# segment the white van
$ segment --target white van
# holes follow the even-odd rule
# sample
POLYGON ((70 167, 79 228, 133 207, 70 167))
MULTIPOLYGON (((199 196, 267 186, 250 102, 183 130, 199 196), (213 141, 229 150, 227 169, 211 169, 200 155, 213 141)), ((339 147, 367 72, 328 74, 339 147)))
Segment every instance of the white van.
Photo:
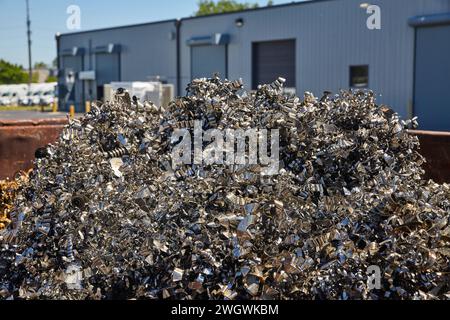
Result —
POLYGON ((24 84, 19 84, 17 85, 10 85, 8 89, 0 96, 0 105, 18 105, 19 101, 19 99, 25 96, 28 90, 27 90, 28 85, 24 84))
POLYGON ((30 88, 27 92, 26 96, 23 97, 19 99, 19 105, 25 106, 29 106, 36 105, 39 103, 40 98, 39 98, 45 88, 42 84, 31 84, 30 88))
POLYGON ((10 85, 0 85, 0 99, 3 94, 4 93, 8 91, 9 91, 10 85))
POLYGON ((12 85, 1 85, 0 88, 0 105, 3 105, 2 101, 7 98, 7 97, 12 89, 12 85))
POLYGON ((46 85, 42 91, 40 96, 39 105, 43 106, 47 106, 53 104, 56 98, 56 91, 57 83, 48 83, 46 85))

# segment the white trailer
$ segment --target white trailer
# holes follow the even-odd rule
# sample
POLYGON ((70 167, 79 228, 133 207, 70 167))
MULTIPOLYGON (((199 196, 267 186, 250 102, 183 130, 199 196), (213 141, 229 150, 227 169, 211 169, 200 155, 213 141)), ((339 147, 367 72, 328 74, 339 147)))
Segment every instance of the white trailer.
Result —
POLYGON ((174 94, 174 86, 170 84, 163 84, 160 82, 155 81, 149 82, 142 82, 136 81, 134 82, 112 82, 109 84, 104 85, 104 100, 106 101, 111 100, 115 91, 119 88, 123 88, 127 90, 131 96, 136 96, 141 102, 145 101, 149 101, 153 102, 156 106, 167 106, 170 101, 173 100, 174 94))
POLYGON ((104 101, 112 100, 113 94, 117 89, 122 88, 128 91, 131 97, 135 96, 141 101, 150 101, 158 105, 161 103, 162 93, 162 84, 159 82, 134 82, 112 82, 104 86, 104 101))

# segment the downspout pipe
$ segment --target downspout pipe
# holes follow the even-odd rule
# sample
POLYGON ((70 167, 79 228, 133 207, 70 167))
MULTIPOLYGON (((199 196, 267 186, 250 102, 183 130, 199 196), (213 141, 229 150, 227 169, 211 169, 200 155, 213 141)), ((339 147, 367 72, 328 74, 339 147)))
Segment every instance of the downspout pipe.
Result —
POLYGON ((61 95, 61 91, 62 93, 61 86, 61 71, 60 52, 60 33, 56 33, 55 36, 57 53, 56 62, 57 74, 56 72, 57 78, 58 98, 58 110, 60 110, 62 106, 61 105, 61 100, 62 102, 61 95))
POLYGON ((178 19, 175 23, 176 27, 176 84, 177 88, 176 93, 177 91, 177 96, 181 95, 181 43, 181 33, 180 35, 182 21, 178 19))

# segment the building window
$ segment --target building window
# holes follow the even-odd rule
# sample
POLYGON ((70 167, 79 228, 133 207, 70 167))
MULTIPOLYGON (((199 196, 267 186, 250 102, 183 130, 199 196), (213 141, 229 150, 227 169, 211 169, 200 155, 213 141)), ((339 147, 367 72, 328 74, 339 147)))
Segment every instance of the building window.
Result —
POLYGON ((362 65, 358 66, 350 66, 350 87, 355 88, 367 88, 369 83, 369 66, 367 65, 362 65))

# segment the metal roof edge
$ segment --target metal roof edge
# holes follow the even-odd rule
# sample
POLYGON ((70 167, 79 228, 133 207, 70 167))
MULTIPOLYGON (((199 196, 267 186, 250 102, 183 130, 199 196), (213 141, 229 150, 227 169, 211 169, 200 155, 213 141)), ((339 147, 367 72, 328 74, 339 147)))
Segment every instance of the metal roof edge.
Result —
POLYGON ((408 21, 409 25, 414 26, 412 27, 427 26, 432 26, 446 24, 450 24, 450 11, 449 13, 445 13, 426 15, 422 15, 411 17, 408 21))
POLYGON ((275 9, 286 7, 299 6, 321 3, 325 2, 338 1, 336 0, 306 0, 304 1, 295 1, 288 3, 281 4, 261 7, 241 10, 236 11, 211 14, 198 16, 194 16, 182 18, 179 20, 184 21, 204 18, 209 18, 211 17, 227 15, 243 13, 259 11, 275 9))
POLYGON ((126 25, 110 27, 100 28, 96 29, 86 30, 75 32, 63 33, 58 35, 58 37, 75 35, 88 33, 95 32, 107 31, 111 30, 127 28, 131 28, 144 26, 151 25, 168 23, 172 22, 175 23, 180 20, 176 19, 167 19, 169 20, 164 20, 151 22, 147 22, 135 24, 126 25))

